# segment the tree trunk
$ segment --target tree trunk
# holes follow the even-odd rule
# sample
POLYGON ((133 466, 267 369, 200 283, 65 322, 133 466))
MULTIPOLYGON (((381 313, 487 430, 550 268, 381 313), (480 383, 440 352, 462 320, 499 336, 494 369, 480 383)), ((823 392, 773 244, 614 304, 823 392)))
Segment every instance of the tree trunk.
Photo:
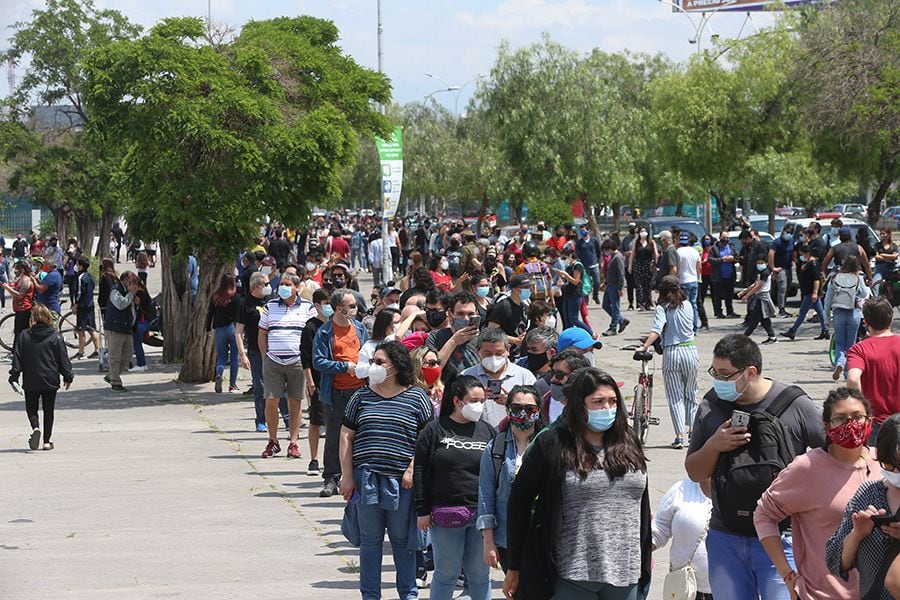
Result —
POLYGON ((85 215, 79 214, 76 220, 76 228, 79 245, 83 251, 89 254, 93 243, 93 239, 96 226, 96 219, 91 215, 85 215))
POLYGON ((187 336, 184 352, 184 357, 178 379, 185 383, 203 383, 213 380, 215 372, 215 348, 212 336, 207 335, 205 325, 209 299, 223 274, 233 267, 233 263, 225 261, 211 253, 203 253, 198 257, 199 267, 199 283, 197 296, 186 323, 187 336))
POLYGON ((61 244, 67 240, 69 231, 70 215, 67 205, 65 205, 51 209, 55 223, 55 232, 41 232, 42 236, 48 233, 56 233, 59 237, 61 244))
POLYGON ((882 202, 887 193, 888 192, 893 181, 889 176, 881 181, 870 204, 868 205, 867 216, 868 223, 874 228, 876 225, 880 217, 882 208, 882 202))
POLYGON ((578 195, 582 202, 583 214, 587 219, 590 230, 595 239, 600 239, 600 234, 599 227, 595 218, 590 201, 587 196, 586 192, 582 192, 578 195))
POLYGON ((613 202, 611 206, 613 213, 613 226, 612 230, 616 232, 620 231, 620 224, 621 219, 620 214, 621 210, 620 209, 621 205, 617 202, 613 202))
POLYGON ((100 221, 100 226, 99 241, 96 256, 101 259, 105 257, 109 256, 109 252, 111 233, 111 229, 113 218, 112 210, 108 203, 104 203, 102 210, 100 221))
POLYGON ((173 244, 161 241, 159 247, 159 254, 162 283, 161 299, 162 317, 164 328, 163 360, 168 363, 180 362, 185 355, 188 326, 188 322, 190 318, 189 285, 186 264, 183 260, 174 257, 175 249, 173 244))
POLYGON ((478 213, 478 218, 476 230, 475 229, 476 239, 482 236, 481 235, 483 225, 485 218, 486 212, 489 206, 489 197, 486 191, 482 195, 480 206, 478 213))

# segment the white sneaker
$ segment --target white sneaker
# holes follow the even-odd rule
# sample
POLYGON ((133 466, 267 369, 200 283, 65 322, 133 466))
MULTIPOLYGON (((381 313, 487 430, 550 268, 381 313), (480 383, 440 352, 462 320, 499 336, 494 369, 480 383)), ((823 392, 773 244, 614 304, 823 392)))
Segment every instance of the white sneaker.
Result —
POLYGON ((135 365, 135 366, 129 369, 128 368, 128 372, 143 372, 147 371, 147 369, 146 365, 144 366, 139 366, 135 365))

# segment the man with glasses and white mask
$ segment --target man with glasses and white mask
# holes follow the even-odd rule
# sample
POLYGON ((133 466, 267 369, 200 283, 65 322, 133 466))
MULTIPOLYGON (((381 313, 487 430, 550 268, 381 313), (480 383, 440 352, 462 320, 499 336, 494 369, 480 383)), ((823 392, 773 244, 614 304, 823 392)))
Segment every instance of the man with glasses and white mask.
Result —
POLYGON ((302 331, 308 319, 316 314, 313 304, 299 297, 302 279, 296 275, 286 274, 281 277, 277 291, 278 298, 267 302, 259 320, 258 346, 263 359, 263 382, 266 398, 265 413, 269 440, 261 458, 270 458, 281 451, 277 436, 278 422, 278 405, 283 394, 287 392, 288 399, 290 440, 287 453, 289 458, 301 458, 298 443, 302 402, 306 394, 306 384, 300 353, 302 331))
POLYGON ((577 370, 591 366, 586 357, 578 349, 570 348, 554 355, 550 361, 549 391, 543 396, 541 406, 541 417, 543 422, 548 425, 554 425, 561 417, 566 404, 566 400, 562 387, 568 382, 569 376, 577 370))
POLYGON ((353 318, 357 313, 357 300, 350 290, 345 288, 334 290, 329 303, 333 310, 333 316, 321 326, 314 337, 312 359, 313 369, 320 372, 319 399, 325 405, 328 436, 325 441, 323 478, 325 483, 319 497, 331 497, 339 491, 341 469, 339 454, 339 436, 347 403, 355 391, 365 386, 366 382, 355 375, 356 364, 359 360, 360 350, 369 338, 368 331, 361 322, 353 318))
MULTIPOLYGON (((752 424, 755 432, 768 431, 789 456, 778 457, 783 462, 825 444, 825 434, 821 411, 802 389, 762 377, 762 356, 758 345, 749 337, 736 334, 724 337, 716 344, 709 373, 713 379, 713 389, 705 395, 698 408, 694 422, 685 467, 691 480, 698 482, 713 478, 713 510, 706 543, 709 559, 709 575, 713 596, 732 600, 789 599, 788 591, 758 538, 753 523, 753 513, 761 493, 777 475, 774 461, 769 461, 769 452, 761 450, 759 441, 765 436, 756 434, 752 440, 747 426, 735 426, 740 423, 752 424), (738 482, 732 475, 736 472, 745 475, 738 482)), ((793 547, 790 531, 782 531, 781 542, 789 562, 793 564, 793 547)))

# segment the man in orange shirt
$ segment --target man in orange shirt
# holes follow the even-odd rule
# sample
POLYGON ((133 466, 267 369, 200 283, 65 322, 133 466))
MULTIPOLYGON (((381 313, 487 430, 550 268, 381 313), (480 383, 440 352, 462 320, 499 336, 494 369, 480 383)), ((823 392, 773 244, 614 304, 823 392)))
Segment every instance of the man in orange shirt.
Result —
POLYGON ((361 347, 368 339, 368 333, 364 325, 352 317, 357 314, 357 300, 349 289, 338 289, 332 294, 330 303, 334 311, 331 319, 322 325, 316 334, 313 346, 313 368, 320 372, 319 398, 326 408, 327 433, 324 450, 323 488, 319 497, 331 497, 338 492, 341 471, 339 455, 339 436, 347 403, 355 391, 366 384, 365 380, 357 378, 354 373, 361 347))

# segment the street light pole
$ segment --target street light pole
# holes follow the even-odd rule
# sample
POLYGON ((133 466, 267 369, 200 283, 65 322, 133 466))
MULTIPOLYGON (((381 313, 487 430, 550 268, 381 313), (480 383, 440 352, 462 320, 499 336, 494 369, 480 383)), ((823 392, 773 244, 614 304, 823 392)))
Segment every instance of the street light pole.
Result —
POLYGON ((426 72, 423 74, 427 77, 435 79, 445 84, 448 88, 432 92, 433 95, 439 91, 450 91, 455 92, 454 97, 454 119, 458 118, 458 100, 463 89, 468 85, 478 80, 484 76, 480 74, 461 85, 452 85, 447 81, 437 76, 430 72, 426 72))
MULTIPOLYGON (((382 206, 382 283, 385 284, 392 279, 392 256, 390 250, 389 240, 390 234, 389 227, 389 223, 386 212, 386 207, 384 189, 381 181, 379 181, 379 199, 382 206)), ((377 32, 378 72, 383 74, 383 26, 382 19, 381 0, 377 0, 377 32)), ((380 112, 385 115, 386 111, 384 104, 380 104, 380 112)))

